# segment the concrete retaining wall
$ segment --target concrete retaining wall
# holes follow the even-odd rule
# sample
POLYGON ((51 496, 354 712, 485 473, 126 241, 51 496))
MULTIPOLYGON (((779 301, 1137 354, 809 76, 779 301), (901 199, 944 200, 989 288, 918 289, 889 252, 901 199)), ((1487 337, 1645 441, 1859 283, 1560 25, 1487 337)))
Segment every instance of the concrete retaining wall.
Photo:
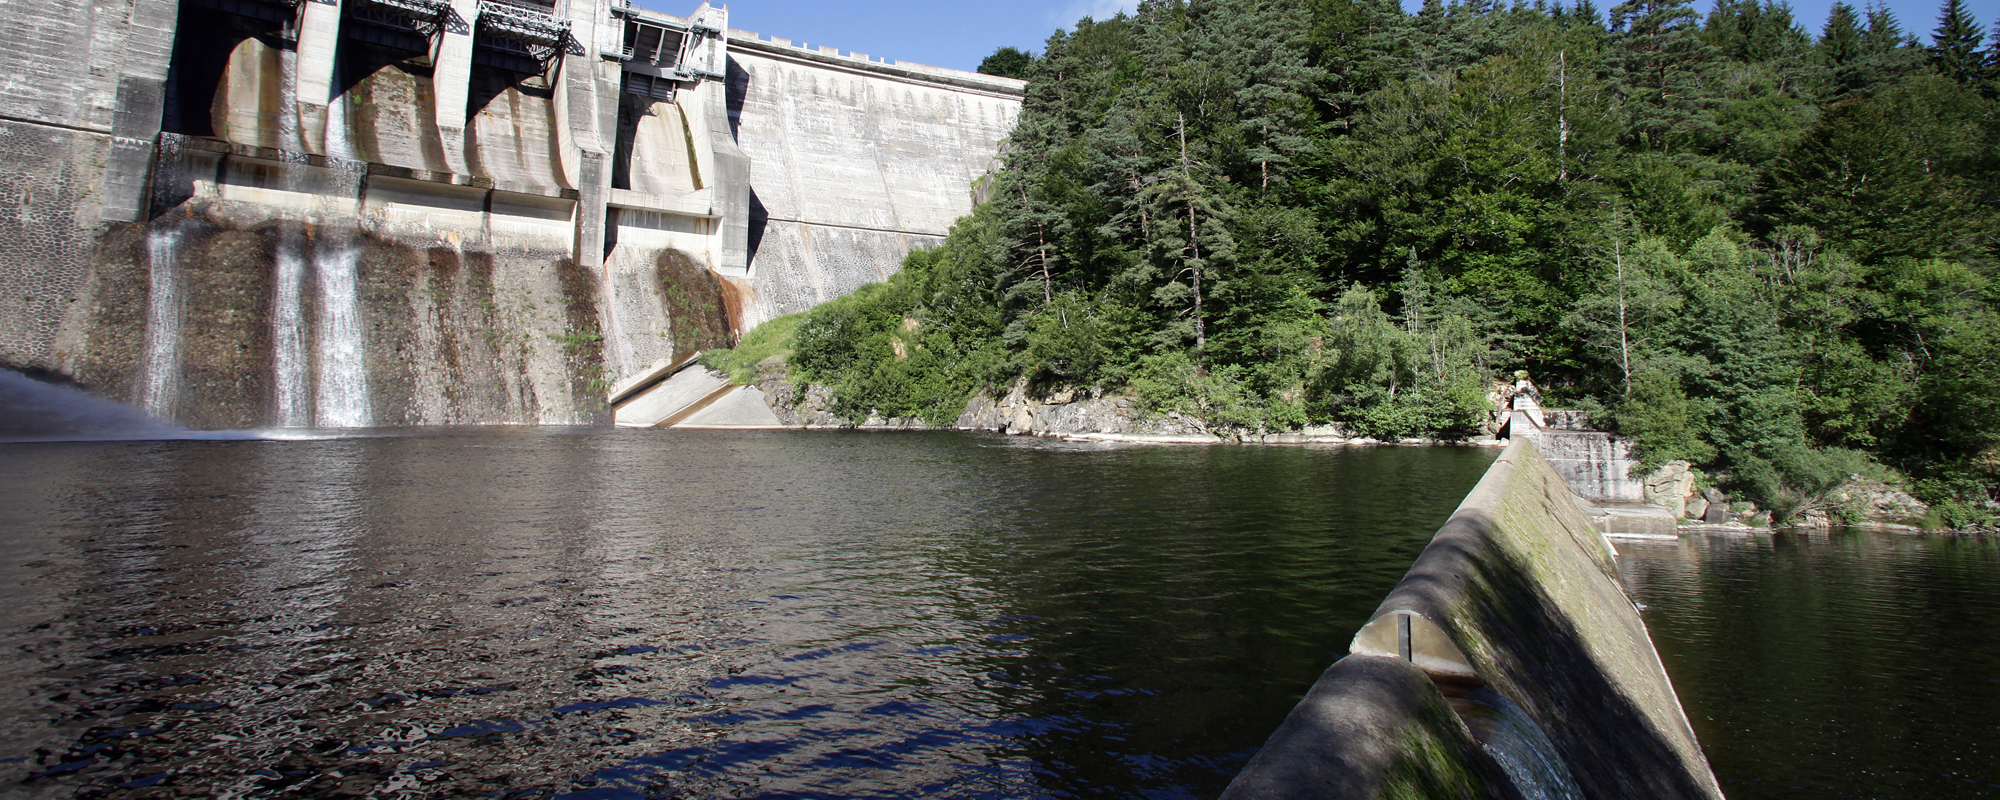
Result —
POLYGON ((744 325, 806 309, 896 272, 910 249, 937 245, 956 219, 971 211, 973 182, 997 168, 998 143, 1011 132, 1020 107, 1018 81, 909 65, 882 65, 860 55, 804 49, 732 31, 730 89, 736 138, 751 161, 751 257, 748 274, 757 294, 744 325))
POLYGON ((1414 796, 1496 796, 1609 798, 1718 798, 1722 796, 1634 606, 1618 584, 1610 544, 1589 527, 1571 491, 1527 438, 1517 438, 1502 454, 1352 643, 1349 656, 1331 668, 1225 793, 1226 798, 1407 797, 1413 769, 1439 782, 1479 782, 1481 791, 1414 792, 1414 796), (1440 702, 1459 713, 1436 714, 1440 702))

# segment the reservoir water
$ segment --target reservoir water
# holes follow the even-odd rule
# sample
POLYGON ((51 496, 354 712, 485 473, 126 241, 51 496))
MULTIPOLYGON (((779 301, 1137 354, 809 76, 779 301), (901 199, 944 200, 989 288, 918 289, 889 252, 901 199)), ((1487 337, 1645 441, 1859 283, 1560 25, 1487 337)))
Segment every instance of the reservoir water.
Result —
POLYGON ((303 435, 297 440, 0 444, 0 788, 19 796, 942 797, 1199 797, 1217 794, 1349 639, 1495 456, 1482 449, 1101 446, 969 435, 509 428, 303 435))
POLYGON ((1642 616, 1724 792, 1732 800, 1819 798, 1947 799, 2000 797, 2000 538, 1841 531, 1748 536, 1696 535, 1673 541, 1619 541, 1619 567, 1635 600, 1648 607, 1642 616))

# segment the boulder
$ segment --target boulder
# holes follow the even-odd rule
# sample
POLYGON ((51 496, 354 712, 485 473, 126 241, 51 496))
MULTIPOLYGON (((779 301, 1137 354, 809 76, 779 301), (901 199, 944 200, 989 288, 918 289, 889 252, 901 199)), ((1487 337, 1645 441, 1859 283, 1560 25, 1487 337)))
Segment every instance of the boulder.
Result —
POLYGON ((1849 522, 1884 524, 1908 524, 1925 517, 1930 507, 1901 489, 1879 480, 1855 476, 1825 496, 1825 506, 1837 517, 1849 522))
POLYGON ((1667 507, 1678 518, 1686 514, 1686 500, 1695 488, 1696 476, 1689 461, 1670 461, 1654 470, 1643 479, 1644 491, 1644 501, 1649 504, 1667 507))

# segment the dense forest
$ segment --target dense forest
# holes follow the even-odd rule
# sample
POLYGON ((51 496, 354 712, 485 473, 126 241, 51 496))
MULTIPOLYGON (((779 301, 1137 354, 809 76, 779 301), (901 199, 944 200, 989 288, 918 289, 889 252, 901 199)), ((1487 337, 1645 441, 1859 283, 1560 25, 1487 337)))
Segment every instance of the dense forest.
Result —
POLYGON ((1646 460, 1690 459, 1737 491, 1781 512, 1859 472, 1898 476, 1956 526, 1986 523, 2000 484, 2000 25, 1990 38, 1959 0, 1948 0, 1926 43, 1885 10, 1836 4, 1815 37, 1781 1, 1720 0, 1704 15, 1685 0, 1634 0, 1610 7, 1430 0, 1413 16, 1392 0, 1147 0, 1135 13, 1056 32, 1038 55, 1003 47, 981 68, 1030 82, 1002 171, 978 188, 985 200, 938 248, 914 253, 894 278, 785 322, 794 377, 827 385, 847 412, 954 419, 971 394, 1012 384, 1125 390, 1156 414, 1178 410, 1222 428, 1276 430, 1332 421, 1380 437, 1473 435, 1484 421, 1492 379, 1527 369, 1555 406, 1588 409, 1598 425, 1633 436, 1646 460))

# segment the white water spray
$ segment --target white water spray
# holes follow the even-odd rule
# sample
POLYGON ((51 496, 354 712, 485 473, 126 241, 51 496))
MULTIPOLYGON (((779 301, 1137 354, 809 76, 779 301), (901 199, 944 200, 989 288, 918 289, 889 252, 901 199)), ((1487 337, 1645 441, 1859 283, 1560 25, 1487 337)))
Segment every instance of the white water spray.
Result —
POLYGON ((301 134, 296 93, 298 60, 296 50, 279 49, 278 54, 280 71, 278 91, 277 123, 275 147, 281 151, 296 153, 302 153, 306 150, 301 134))
POLYGON ((146 240, 149 278, 148 304, 139 405, 147 413, 159 419, 170 419, 180 391, 180 352, 183 306, 179 283, 178 264, 184 228, 176 222, 156 226, 149 231, 146 240))
POLYGON ((319 308, 316 410, 315 423, 322 427, 366 427, 372 425, 358 290, 360 249, 344 244, 321 252, 315 263, 319 292, 319 308))
MULTIPOLYGON (((325 124, 325 155, 334 159, 354 161, 355 157, 348 135, 347 102, 346 93, 339 93, 329 98, 327 108, 325 124)), ((336 81, 344 86, 345 81, 336 81)))
POLYGON ((272 329, 274 381, 276 390, 277 424, 281 427, 306 427, 312 424, 313 398, 303 306, 303 295, 306 267, 302 251, 303 237, 297 231, 289 231, 282 233, 274 254, 275 270, 272 329))

